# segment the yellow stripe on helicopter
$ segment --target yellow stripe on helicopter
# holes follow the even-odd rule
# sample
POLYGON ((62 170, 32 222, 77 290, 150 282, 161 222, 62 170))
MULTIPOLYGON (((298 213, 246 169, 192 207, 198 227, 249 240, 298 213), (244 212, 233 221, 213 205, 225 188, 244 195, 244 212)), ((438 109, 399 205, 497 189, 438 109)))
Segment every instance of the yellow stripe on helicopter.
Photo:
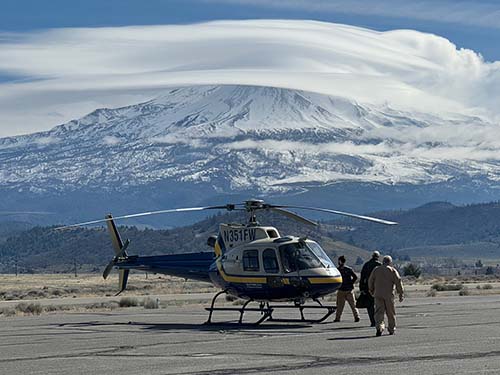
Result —
POLYGON ((222 253, 221 248, 217 239, 214 246, 214 252, 217 258, 218 257, 222 255, 222 253))
MULTIPOLYGON (((217 267, 221 276, 227 282, 240 283, 267 284, 267 277, 253 277, 245 276, 227 275, 224 271, 221 264, 220 260, 217 260, 217 267)), ((308 277, 309 282, 312 284, 323 284, 342 283, 342 276, 337 276, 335 277, 308 277)), ((286 277, 282 279, 284 285, 290 285, 290 279, 286 277)))
POLYGON ((338 276, 334 277, 310 277, 308 278, 310 283, 313 284, 323 284, 338 283, 342 283, 342 278, 341 276, 338 276))

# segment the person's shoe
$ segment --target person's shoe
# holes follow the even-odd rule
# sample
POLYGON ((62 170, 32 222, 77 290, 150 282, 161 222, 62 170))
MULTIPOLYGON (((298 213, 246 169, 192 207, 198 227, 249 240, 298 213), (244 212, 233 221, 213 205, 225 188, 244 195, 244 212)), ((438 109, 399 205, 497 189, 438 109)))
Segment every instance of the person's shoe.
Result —
POLYGON ((389 335, 394 335, 395 333, 395 331, 393 331, 391 332, 390 330, 389 335))
POLYGON ((340 319, 334 319, 333 322, 340 322, 340 319))
POLYGON ((354 322, 359 322, 360 320, 359 316, 358 318, 357 316, 354 320, 354 322))
POLYGON ((376 337, 380 337, 382 334, 382 330, 377 329, 376 333, 376 337))

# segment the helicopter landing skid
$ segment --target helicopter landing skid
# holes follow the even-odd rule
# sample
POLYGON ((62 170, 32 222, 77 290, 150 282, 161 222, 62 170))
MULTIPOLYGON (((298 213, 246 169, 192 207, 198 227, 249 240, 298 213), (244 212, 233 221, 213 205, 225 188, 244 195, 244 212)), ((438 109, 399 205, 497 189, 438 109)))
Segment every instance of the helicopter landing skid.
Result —
POLYGON ((203 324, 218 324, 212 322, 212 316, 214 311, 238 311, 240 314, 238 322, 239 325, 245 324, 258 325, 270 318, 273 310, 268 306, 266 307, 264 303, 260 303, 259 308, 249 308, 247 307, 249 303, 254 302, 254 300, 248 300, 240 307, 214 307, 215 302, 218 297, 223 294, 227 294, 227 290, 224 290, 217 293, 212 300, 211 306, 204 309, 209 311, 209 315, 208 320, 203 324), (243 316, 246 311, 260 312, 261 316, 259 320, 253 323, 243 323, 243 316))
POLYGON ((271 314, 268 319, 269 321, 278 322, 294 322, 317 323, 322 323, 336 311, 336 306, 327 305, 323 305, 318 299, 313 300, 319 304, 317 305, 306 305, 302 304, 286 305, 275 305, 271 306, 267 303, 267 307, 271 309, 271 314), (298 309, 300 313, 301 319, 293 319, 273 318, 272 313, 278 309, 298 309), (304 315, 304 311, 309 309, 317 310, 322 309, 326 310, 325 314, 321 317, 317 319, 306 319, 304 315))
POLYGON ((276 305, 272 306, 268 303, 260 302, 259 307, 257 308, 250 308, 246 307, 252 302, 256 302, 253 300, 248 300, 240 307, 214 307, 216 299, 223 294, 227 294, 227 290, 224 290, 217 293, 212 300, 211 306, 204 309, 209 311, 209 316, 205 324, 217 324, 212 322, 212 316, 214 311, 238 311, 240 314, 238 322, 240 325, 245 324, 258 325, 267 320, 275 322, 290 322, 313 323, 320 323, 324 321, 336 311, 336 306, 323 305, 319 300, 313 300, 319 304, 317 306, 305 305, 301 304, 287 305, 276 305), (291 319, 273 318, 272 314, 277 309, 299 309, 301 317, 300 319, 291 319), (326 313, 319 319, 306 319, 303 311, 307 309, 326 309, 326 313), (244 313, 249 311, 262 313, 260 319, 253 323, 243 323, 243 317, 244 313))

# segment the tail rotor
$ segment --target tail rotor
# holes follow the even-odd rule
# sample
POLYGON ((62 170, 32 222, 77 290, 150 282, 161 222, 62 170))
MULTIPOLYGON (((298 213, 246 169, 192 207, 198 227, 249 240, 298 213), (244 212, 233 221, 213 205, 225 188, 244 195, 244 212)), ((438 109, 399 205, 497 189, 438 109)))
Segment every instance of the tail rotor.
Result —
POLYGON ((108 264, 104 270, 103 274, 103 278, 106 280, 113 268, 118 262, 120 260, 126 259, 127 257, 126 252, 125 252, 127 248, 130 243, 130 239, 127 239, 122 247, 120 251, 108 264))
MULTIPOLYGON (((123 242, 114 222, 112 215, 109 214, 105 217, 107 225, 111 238, 113 247, 115 252, 115 256, 113 258, 108 264, 104 270, 103 275, 104 280, 108 277, 112 270, 119 262, 128 258, 126 251, 130 243, 129 239, 123 242)), ((118 295, 126 289, 129 273, 129 269, 119 269, 119 285, 120 291, 116 294, 118 295)))

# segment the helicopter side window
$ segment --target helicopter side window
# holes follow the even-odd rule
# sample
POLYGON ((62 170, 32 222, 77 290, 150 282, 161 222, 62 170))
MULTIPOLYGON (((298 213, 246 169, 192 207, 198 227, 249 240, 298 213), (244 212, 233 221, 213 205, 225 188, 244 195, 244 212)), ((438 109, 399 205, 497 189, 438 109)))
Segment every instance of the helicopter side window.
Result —
POLYGON ((281 257, 284 270, 286 273, 293 272, 299 270, 303 270, 324 267, 320 261, 313 252, 302 243, 291 243, 279 247, 281 257))
POLYGON ((244 271, 258 271, 260 270, 258 254, 258 250, 245 250, 243 253, 243 267, 244 271))
POLYGON ((279 271, 279 267, 277 258, 275 250, 271 248, 267 248, 269 249, 265 249, 262 255, 263 260, 263 264, 265 272, 272 273, 278 273, 279 271))

